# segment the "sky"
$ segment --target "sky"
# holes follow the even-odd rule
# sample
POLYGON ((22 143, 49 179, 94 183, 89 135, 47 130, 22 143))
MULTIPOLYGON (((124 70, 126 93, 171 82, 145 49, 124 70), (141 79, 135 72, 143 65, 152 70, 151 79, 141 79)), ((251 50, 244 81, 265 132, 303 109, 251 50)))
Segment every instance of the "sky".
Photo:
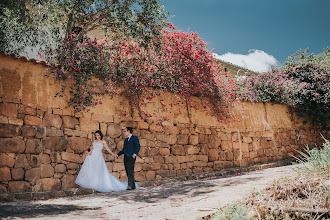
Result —
POLYGON ((216 58, 244 67, 257 72, 264 72, 268 70, 273 66, 278 66, 284 63, 288 57, 301 49, 309 48, 310 53, 318 53, 322 52, 324 48, 330 47, 330 0, 161 0, 160 4, 165 6, 165 11, 170 13, 172 17, 169 20, 182 31, 188 31, 197 32, 204 42, 211 42, 209 49, 213 51, 216 58))

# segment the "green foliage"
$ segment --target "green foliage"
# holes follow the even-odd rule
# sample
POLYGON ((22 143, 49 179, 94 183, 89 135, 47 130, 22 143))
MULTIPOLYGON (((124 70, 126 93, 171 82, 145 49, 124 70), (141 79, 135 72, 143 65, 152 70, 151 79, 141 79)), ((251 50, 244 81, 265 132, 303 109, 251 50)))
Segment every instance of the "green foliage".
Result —
POLYGON ((6 0, 1 2, 0 21, 1 26, 0 33, 0 51, 20 55, 27 53, 27 50, 36 50, 42 54, 50 53, 59 46, 59 42, 73 33, 79 33, 78 38, 83 38, 87 32, 95 30, 103 30, 104 32, 119 31, 128 36, 135 37, 139 37, 145 39, 145 43, 155 36, 159 35, 159 29, 165 25, 163 21, 167 18, 167 14, 163 12, 163 6, 159 6, 159 0, 77 0, 26 0, 10 1, 6 0))
POLYGON ((249 210, 248 206, 239 203, 235 203, 235 202, 224 208, 220 211, 211 216, 210 220, 237 220, 248 219, 248 214, 249 210))
POLYGON ((330 169, 330 141, 326 139, 324 139, 325 141, 322 146, 324 147, 320 149, 316 148, 311 149, 307 146, 306 145, 305 152, 299 152, 300 156, 298 157, 294 157, 296 158, 298 163, 303 164, 303 166, 298 169, 305 171, 319 171, 325 169, 330 169))

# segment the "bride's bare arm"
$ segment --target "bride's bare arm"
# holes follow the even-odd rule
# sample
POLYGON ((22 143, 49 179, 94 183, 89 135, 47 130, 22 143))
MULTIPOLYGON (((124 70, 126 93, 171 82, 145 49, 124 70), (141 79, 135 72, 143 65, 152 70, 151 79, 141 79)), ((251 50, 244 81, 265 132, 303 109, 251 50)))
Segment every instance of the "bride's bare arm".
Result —
POLYGON ((106 142, 106 141, 103 140, 103 145, 108 152, 113 156, 115 156, 115 155, 109 148, 106 142))

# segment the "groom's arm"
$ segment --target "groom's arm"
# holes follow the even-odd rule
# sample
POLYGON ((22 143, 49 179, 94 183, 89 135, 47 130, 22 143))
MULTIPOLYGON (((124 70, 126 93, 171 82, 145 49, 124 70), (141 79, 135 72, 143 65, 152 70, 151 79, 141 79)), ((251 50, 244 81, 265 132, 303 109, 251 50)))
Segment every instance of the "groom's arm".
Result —
POLYGON ((138 155, 138 154, 140 150, 140 145, 138 137, 136 137, 135 140, 135 145, 134 154, 137 155, 138 155))
POLYGON ((118 157, 123 154, 124 149, 121 150, 121 151, 117 153, 117 155, 118 157))

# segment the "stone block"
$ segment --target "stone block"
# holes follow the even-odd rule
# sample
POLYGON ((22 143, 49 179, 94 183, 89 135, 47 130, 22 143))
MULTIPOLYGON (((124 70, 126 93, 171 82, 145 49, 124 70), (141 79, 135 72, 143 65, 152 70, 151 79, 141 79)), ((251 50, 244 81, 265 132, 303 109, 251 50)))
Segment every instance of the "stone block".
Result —
POLYGON ((21 131, 20 126, 7 124, 0 124, 0 138, 4 138, 15 137, 20 136, 21 131))
POLYGON ((78 155, 73 153, 63 152, 61 154, 62 160, 72 162, 81 164, 83 161, 82 157, 78 155))
POLYGON ((114 121, 114 117, 113 115, 105 114, 93 114, 92 116, 92 120, 100 122, 111 123, 115 122, 114 121))
POLYGON ((198 135, 199 139, 198 137, 199 141, 199 143, 202 144, 204 144, 208 143, 209 139, 209 135, 204 134, 200 134, 198 135))
POLYGON ((144 163, 143 165, 142 163, 142 170, 147 171, 153 170, 153 164, 144 163))
POLYGON ((154 180, 156 176, 156 172, 154 171, 149 171, 145 172, 146 179, 147 181, 154 180))
POLYGON ((164 157, 160 156, 156 155, 158 156, 154 156, 153 158, 155 163, 158 163, 163 164, 165 162, 164 157))
POLYGON ((11 173, 9 168, 7 167, 0 167, 0 182, 5 181, 9 181, 13 178, 11 178, 11 173))
POLYGON ((0 124, 8 124, 9 123, 9 119, 7 117, 0 115, 0 124))
POLYGON ((55 176, 54 175, 54 168, 49 164, 42 164, 40 168, 41 178, 46 178, 55 176))
POLYGON ((10 154, 0 153, 0 166, 5 166, 10 167, 10 168, 14 166, 15 162, 15 154, 10 154))
POLYGON ((141 137, 141 138, 154 141, 155 139, 155 133, 150 131, 143 130, 142 129, 140 133, 141 137))
POLYGON ((195 174, 198 174, 203 172, 203 169, 199 167, 195 168, 191 171, 195 174))
POLYGON ((77 184, 75 184, 75 182, 76 176, 74 175, 63 175, 62 180, 61 178, 62 188, 64 190, 69 190, 67 189, 77 188, 77 184))
POLYGON ((35 136, 36 132, 35 128, 31 126, 26 125, 21 128, 21 132, 23 137, 30 138, 35 136))
POLYGON ((181 145, 175 145, 171 147, 171 154, 176 155, 185 155, 185 148, 181 145))
POLYGON ((181 128, 180 133, 180 134, 185 135, 186 135, 190 134, 190 129, 188 128, 181 128))
POLYGON ((189 156, 178 156, 177 158, 177 162, 180 163, 185 163, 190 161, 190 160, 189 156))
POLYGON ((60 109, 53 109, 53 112, 51 112, 55 115, 62 115, 63 113, 64 112, 60 109))
POLYGON ((217 161, 219 157, 219 154, 217 149, 210 149, 208 153, 208 161, 217 161))
POLYGON ((208 144, 209 148, 219 148, 219 147, 221 144, 221 139, 218 137, 214 135, 210 135, 209 137, 209 141, 208 144))
POLYGON ((170 149, 168 148, 159 148, 159 154, 163 156, 167 156, 170 155, 170 149))
POLYGON ((118 124, 110 123, 109 125, 108 123, 107 132, 107 136, 111 137, 112 138, 117 138, 121 136, 122 134, 122 129, 118 124))
POLYGON ((178 163, 178 159, 177 156, 167 156, 169 157, 165 157, 165 163, 167 164, 178 163))
POLYGON ((15 160, 15 164, 14 167, 17 168, 24 168, 25 170, 30 168, 30 166, 27 159, 25 154, 18 154, 15 160))
POLYGON ((159 170, 155 172, 157 173, 156 174, 160 175, 162 178, 169 177, 171 176, 171 174, 169 170, 159 170))
POLYGON ((41 185, 40 186, 41 191, 57 191, 61 189, 62 187, 61 188, 61 183, 60 179, 46 178, 42 179, 40 179, 37 184, 37 185, 41 185))
POLYGON ((8 118, 8 124, 17 125, 19 126, 23 126, 23 120, 22 119, 14 118, 8 118))
POLYGON ((46 129, 43 127, 37 127, 36 130, 36 136, 35 137, 39 139, 42 139, 46 137, 46 129))
POLYGON ((40 166, 41 162, 41 155, 33 155, 27 154, 27 159, 29 163, 30 166, 32 167, 36 167, 40 166))
POLYGON ((71 128, 71 129, 75 128, 76 125, 79 125, 79 120, 77 118, 69 116, 62 116, 63 123, 63 127, 66 128, 71 128))
POLYGON ((138 121, 137 127, 140 129, 144 130, 148 130, 149 128, 149 124, 147 122, 141 121, 139 123, 138 121))
POLYGON ((168 135, 166 139, 166 143, 171 145, 175 144, 177 140, 177 136, 175 135, 168 135))
POLYGON ((54 128, 48 128, 46 134, 46 136, 51 137, 59 137, 64 136, 64 134, 62 130, 54 128))
POLYGON ((187 145, 188 143, 188 135, 177 135, 177 140, 176 144, 183 145, 187 145))
MULTIPOLYGON (((2 185, 0 185, 0 194, 6 194, 7 192, 7 187, 6 187, 2 185)), ((12 195, 11 194, 7 195, 11 197, 12 195)), ((3 201, 2 198, 3 197, 0 197, 2 201, 3 201)))
POLYGON ((51 114, 47 112, 46 112, 45 116, 43 120, 43 126, 46 127, 53 127, 59 129, 62 127, 62 118, 58 115, 51 114))
POLYGON ((262 133, 262 137, 267 138, 272 138, 274 134, 273 133, 272 131, 265 131, 262 133))
POLYGON ((232 142, 230 141, 222 141, 220 147, 220 149, 225 151, 226 150, 232 149, 233 147, 232 142))
POLYGON ((197 160, 200 161, 208 162, 208 155, 196 155, 197 160))
POLYGON ((136 172, 134 176, 136 181, 138 182, 142 182, 146 181, 146 179, 145 172, 136 172))
POLYGON ((138 155, 141 157, 148 157, 149 155, 149 149, 150 148, 146 147, 141 146, 140 150, 138 155))
POLYGON ((91 146, 91 142, 90 140, 86 138, 76 137, 69 137, 68 140, 68 147, 76 153, 81 153, 89 149, 90 144, 91 146))
POLYGON ((18 106, 18 113, 24 114, 27 115, 36 115, 37 111, 37 109, 35 108, 33 108, 29 106, 25 106, 21 104, 19 105, 18 106))
POLYGON ((69 170, 77 170, 79 168, 79 164, 75 163, 70 163, 66 165, 66 168, 69 170))
POLYGON ((244 153, 249 152, 249 144, 244 142, 241 144, 241 146, 242 150, 241 148, 242 152, 246 152, 244 153))
POLYGON ((231 134, 231 138, 232 142, 239 142, 240 140, 240 136, 238 132, 232 132, 231 134))
MULTIPOLYGON (((84 131, 77 130, 73 130, 72 132, 72 136, 86 138, 88 138, 88 133, 84 131)), ((101 132, 104 134, 107 134, 105 133, 101 132)))
POLYGON ((36 126, 40 126, 42 121, 40 117, 37 116, 25 115, 24 120, 24 124, 27 125, 36 126))
POLYGON ((228 151, 224 154, 226 154, 226 160, 228 161, 232 161, 234 158, 233 152, 232 151, 228 151))
POLYGON ((252 143, 252 138, 250 137, 243 137, 243 142, 248 143, 252 143))
POLYGON ((200 153, 198 154, 207 155, 208 153, 209 148, 207 144, 201 144, 199 145, 200 151, 200 153))
POLYGON ((66 150, 68 143, 68 141, 63 137, 47 137, 43 143, 43 147, 44 145, 45 149, 48 149, 52 151, 52 152, 57 151, 62 151, 66 150))
POLYGON ((31 191, 31 187, 29 183, 24 181, 10 181, 8 185, 9 191, 11 193, 30 192, 31 191))
POLYGON ((40 169, 38 166, 37 168, 33 168, 26 171, 25 176, 25 180, 30 182, 33 185, 37 184, 36 183, 40 178, 40 169))
POLYGON ((159 125, 152 124, 149 126, 149 130, 151 131, 158 132, 163 132, 164 131, 163 127, 159 125))
POLYGON ((180 133, 180 128, 176 126, 165 126, 164 128, 165 134, 174 134, 176 135, 180 133))
POLYGON ((243 143, 237 142, 233 142, 232 145, 233 145, 233 149, 241 149, 241 144, 243 143))
POLYGON ((51 159, 49 155, 47 154, 43 154, 42 157, 41 162, 44 164, 50 164, 51 163, 51 159))
POLYGON ((189 144, 192 145, 197 145, 199 142, 198 136, 196 135, 193 135, 189 136, 189 144))
POLYGON ((191 155, 196 154, 198 154, 200 150, 199 146, 189 145, 186 146, 187 150, 187 154, 191 155))
POLYGON ((30 154, 36 154, 41 152, 42 151, 42 147, 40 141, 37 139, 27 139, 26 144, 26 146, 25 153, 30 154))
POLYGON ((1 114, 7 117, 11 117, 16 118, 18 113, 17 114, 17 109, 15 104, 11 103, 0 103, 0 114, 1 114))
MULTIPOLYGON (((90 118, 79 118, 79 128, 78 130, 84 131, 88 133, 92 132, 96 132, 94 131, 99 130, 99 124, 98 122, 93 120, 90 118)), ((78 126, 77 124, 76 127, 78 126)))
POLYGON ((55 167, 55 172, 58 173, 65 173, 66 171, 66 166, 63 164, 57 164, 55 167))
POLYGON ((217 134, 219 138, 223 141, 228 141, 229 140, 227 134, 226 134, 223 132, 218 132, 217 134))

